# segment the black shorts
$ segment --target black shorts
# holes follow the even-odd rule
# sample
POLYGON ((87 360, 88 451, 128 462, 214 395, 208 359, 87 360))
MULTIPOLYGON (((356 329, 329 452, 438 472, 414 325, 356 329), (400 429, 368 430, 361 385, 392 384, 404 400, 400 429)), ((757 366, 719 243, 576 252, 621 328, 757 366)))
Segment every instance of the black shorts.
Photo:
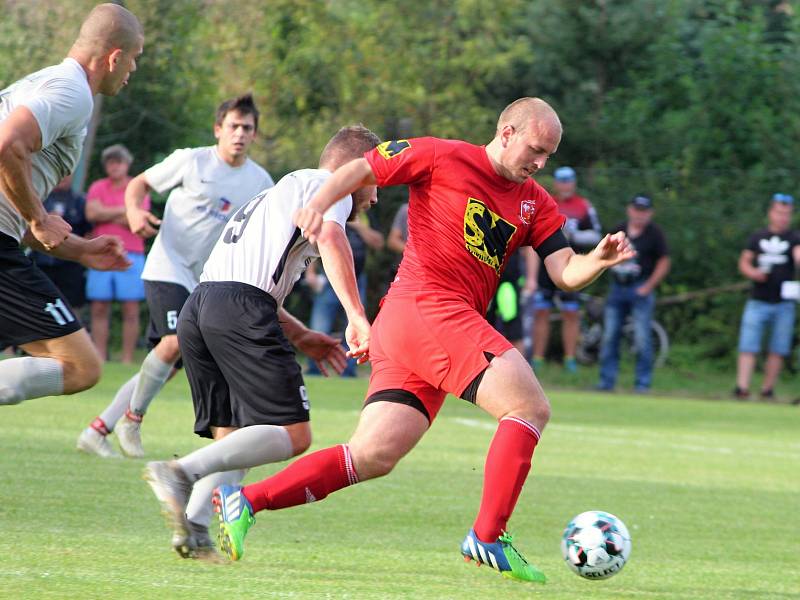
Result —
POLYGON ((163 337, 169 335, 177 335, 177 327, 178 317, 189 295, 189 291, 181 285, 169 282, 143 280, 146 299, 150 315, 150 320, 147 335, 148 341, 153 348, 163 337))
POLYGON ((53 266, 37 265, 41 270, 56 286, 65 296, 73 308, 79 309, 86 304, 86 270, 81 264, 73 262, 66 262, 53 266))
POLYGON ((58 338, 78 331, 83 327, 65 296, 45 274, 25 255, 17 241, 10 236, 0 233, 0 333, 0 349, 12 345, 17 346, 36 341, 58 338))
POLYGON ((178 337, 195 409, 195 433, 203 437, 212 437, 210 427, 242 427, 259 424, 285 425, 309 421, 309 403, 300 368, 294 353, 279 324, 275 300, 263 291, 250 285, 234 282, 206 282, 199 285, 189 297, 180 315, 178 326, 178 337))

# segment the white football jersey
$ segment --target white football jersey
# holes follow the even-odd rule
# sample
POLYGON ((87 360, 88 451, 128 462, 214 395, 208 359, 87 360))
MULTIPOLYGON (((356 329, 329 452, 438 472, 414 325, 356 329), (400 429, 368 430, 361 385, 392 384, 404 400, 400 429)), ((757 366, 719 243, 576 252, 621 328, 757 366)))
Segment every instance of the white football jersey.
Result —
MULTIPOLYGON (((324 182, 331 176, 331 172, 323 169, 304 169, 287 174, 272 188, 261 193, 236 213, 215 245, 202 273, 201 281, 240 282, 262 289, 273 297, 280 306, 304 270, 319 254, 316 246, 309 243, 292 221, 293 212, 307 205, 324 182)), ((335 203, 323 216, 323 221, 336 221, 343 229, 352 210, 352 197, 348 195, 335 203)))
MULTIPOLYGON (((0 91, 0 123, 4 120, 17 108, 23 106, 29 109, 38 123, 41 133, 41 149, 31 156, 31 180, 36 194, 42 201, 62 178, 73 172, 81 153, 88 123, 93 109, 93 99, 86 74, 80 64, 72 58, 66 58, 62 63, 48 67, 25 77, 0 91)), ((0 232, 20 240, 29 226, 11 202, 0 191, 0 232)))
POLYGON ((146 260, 141 279, 179 284, 191 292, 197 284, 205 262, 230 216, 261 191, 274 185, 269 173, 250 159, 240 166, 232 167, 220 158, 214 146, 177 150, 160 163, 145 170, 145 179, 150 186, 160 193, 172 189, 166 204, 161 226, 146 260))

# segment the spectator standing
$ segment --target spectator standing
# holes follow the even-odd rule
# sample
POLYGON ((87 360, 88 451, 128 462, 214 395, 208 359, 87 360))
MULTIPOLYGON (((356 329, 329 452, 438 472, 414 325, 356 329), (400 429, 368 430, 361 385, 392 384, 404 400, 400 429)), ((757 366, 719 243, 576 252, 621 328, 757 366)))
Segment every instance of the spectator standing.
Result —
POLYGON ((627 220, 617 225, 610 233, 625 232, 637 253, 635 257, 610 269, 613 279, 606 303, 603 336, 600 357, 600 381, 597 389, 609 391, 614 389, 618 372, 620 354, 620 341, 623 325, 629 314, 633 316, 636 359, 634 386, 637 392, 646 393, 651 388, 653 361, 651 327, 655 304, 655 290, 668 273, 671 266, 666 238, 661 228, 652 221, 654 212, 651 197, 637 194, 629 203, 627 210, 627 220))
MULTIPOLYGON (((575 357, 580 326, 579 315, 580 304, 578 293, 559 290, 549 276, 546 269, 540 268, 538 264, 538 257, 534 256, 535 263, 525 289, 526 294, 534 293, 533 308, 534 312, 533 333, 533 357, 532 362, 535 370, 543 364, 550 338, 550 312, 556 303, 560 309, 562 320, 562 341, 564 357, 564 368, 571 373, 577 372, 577 363, 575 357)), ((564 232, 571 247, 577 252, 585 252, 591 250, 602 238, 602 228, 595 209, 587 199, 577 194, 577 177, 573 168, 565 166, 557 169, 554 174, 554 192, 553 196, 557 203, 559 212, 567 218, 564 228, 564 232)))
MULTIPOLYGON (((373 228, 366 213, 352 214, 345 231, 353 253, 355 273, 362 305, 366 305, 367 276, 365 269, 368 250, 381 250, 384 245, 384 237, 381 232, 373 228)), ((332 334, 339 316, 344 317, 344 310, 328 279, 316 271, 317 263, 312 263, 306 271, 306 279, 312 289, 316 292, 310 319, 310 328, 326 334, 332 334)), ((356 359, 350 359, 341 376, 346 377, 356 377, 356 359)), ((312 376, 321 374, 316 364, 310 360, 307 373, 312 376)))
MULTIPOLYGON (((86 303, 86 268, 81 264, 73 261, 63 260, 52 255, 37 251, 33 251, 30 256, 34 263, 39 267, 64 295, 73 309, 80 310, 86 303)), ((84 237, 88 234, 92 227, 85 215, 86 202, 84 196, 75 192, 71 189, 72 175, 68 175, 61 180, 43 202, 46 212, 50 214, 56 214, 66 221, 72 228, 72 233, 80 237, 84 237)))
MULTIPOLYGON (((140 333, 139 304, 145 297, 141 276, 144 265, 144 240, 130 231, 126 215, 125 200, 125 191, 131 179, 128 173, 133 157, 126 147, 118 143, 103 150, 101 160, 107 177, 93 183, 87 192, 86 218, 95 225, 92 235, 110 234, 120 237, 132 265, 124 272, 115 272, 90 270, 87 279, 87 296, 91 303, 91 336, 103 360, 108 358, 109 320, 112 301, 120 301, 122 314, 122 347, 121 362, 131 364, 140 333)), ((150 207, 149 195, 145 200, 146 209, 150 207)))
POLYGON ((404 202, 399 208, 393 220, 387 241, 387 247, 395 253, 401 256, 404 251, 408 236, 408 203, 404 202))
POLYGON ((800 262, 800 234, 790 229, 794 200, 792 196, 778 193, 773 195, 768 213, 768 227, 754 232, 749 239, 739 258, 738 269, 745 277, 753 281, 751 296, 745 305, 740 327, 737 379, 734 396, 739 399, 747 399, 752 375, 761 346, 764 333, 767 328, 771 330, 761 392, 762 399, 774 398, 774 386, 781 371, 785 357, 790 354, 795 320, 795 306, 798 296, 794 286, 786 284, 794 280, 796 267, 800 262))

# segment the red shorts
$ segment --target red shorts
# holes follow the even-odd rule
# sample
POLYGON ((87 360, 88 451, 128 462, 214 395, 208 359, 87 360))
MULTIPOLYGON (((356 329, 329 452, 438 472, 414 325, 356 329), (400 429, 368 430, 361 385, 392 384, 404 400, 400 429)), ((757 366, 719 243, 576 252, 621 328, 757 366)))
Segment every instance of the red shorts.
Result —
POLYGON ((498 332, 477 312, 463 301, 431 293, 424 296, 397 296, 386 299, 371 329, 370 356, 372 371, 367 397, 367 403, 376 392, 400 390, 417 397, 427 413, 428 419, 432 422, 442 405, 447 392, 460 397, 474 379, 486 369, 490 361, 484 353, 499 356, 514 346, 498 332))

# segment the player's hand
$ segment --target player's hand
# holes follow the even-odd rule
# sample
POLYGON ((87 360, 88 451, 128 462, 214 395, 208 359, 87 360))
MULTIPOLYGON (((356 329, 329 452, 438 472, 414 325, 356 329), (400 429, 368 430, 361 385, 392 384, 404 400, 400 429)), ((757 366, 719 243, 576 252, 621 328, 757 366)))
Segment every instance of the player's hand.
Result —
POLYGON ((345 332, 345 339, 349 348, 346 356, 355 358, 358 364, 362 364, 369 360, 370 325, 367 319, 361 315, 350 319, 345 332))
POLYGON ((50 251, 56 248, 69 237, 72 227, 61 217, 55 214, 45 214, 43 219, 30 222, 30 230, 32 235, 44 246, 45 250, 50 251))
POLYGON ((155 236, 158 232, 157 227, 161 224, 161 220, 147 210, 139 208, 130 208, 126 213, 127 221, 131 231, 135 234, 143 238, 149 238, 155 236))
POLYGON ((88 268, 103 271, 121 271, 125 270, 131 266, 121 240, 118 237, 109 235, 102 235, 90 240, 86 240, 83 246, 79 262, 88 268))
POLYGON ((636 257, 636 252, 624 232, 618 232, 612 235, 605 235, 591 253, 596 260, 598 260, 603 268, 609 268, 636 257))
POLYGON ((325 363, 329 364, 339 375, 343 372, 347 363, 347 356, 339 340, 319 332, 312 330, 308 330, 301 335, 294 343, 298 349, 314 361, 322 374, 327 377, 328 373, 325 363))
POLYGON ((294 224, 303 231, 303 235, 311 244, 315 243, 321 231, 323 220, 322 214, 317 210, 309 206, 304 206, 294 212, 293 219, 294 224))

